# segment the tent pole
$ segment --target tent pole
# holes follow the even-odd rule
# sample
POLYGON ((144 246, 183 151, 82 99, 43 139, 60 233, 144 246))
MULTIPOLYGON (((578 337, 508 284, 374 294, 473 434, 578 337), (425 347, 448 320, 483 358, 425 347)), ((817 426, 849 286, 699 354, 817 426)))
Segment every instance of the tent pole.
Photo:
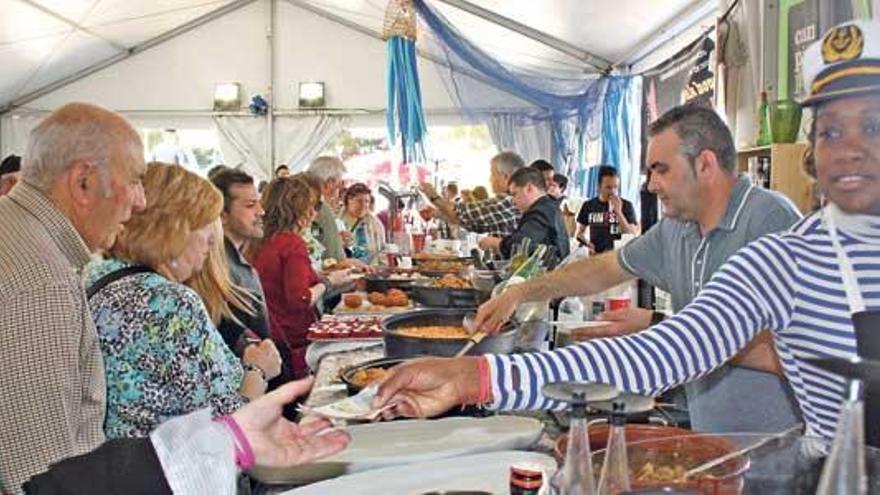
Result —
POLYGON ((611 69, 611 62, 563 40, 482 7, 467 0, 438 0, 441 2, 508 29, 577 59, 602 72, 606 72, 611 69))
POLYGON ((267 91, 268 109, 266 117, 267 119, 267 129, 266 170, 269 177, 273 177, 275 166, 275 141, 274 114, 275 110, 274 85, 275 73, 274 68, 275 38, 274 34, 276 13, 276 0, 268 0, 267 41, 268 70, 267 71, 268 86, 267 91))

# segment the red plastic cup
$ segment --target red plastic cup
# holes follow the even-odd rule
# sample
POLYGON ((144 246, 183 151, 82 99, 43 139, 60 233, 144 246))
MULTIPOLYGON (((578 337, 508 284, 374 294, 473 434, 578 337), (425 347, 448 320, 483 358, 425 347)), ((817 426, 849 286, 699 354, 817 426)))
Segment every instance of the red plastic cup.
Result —
POLYGON ((412 248, 414 253, 419 253, 424 251, 426 242, 426 233, 411 233, 412 243, 412 248))
POLYGON ((630 307, 631 301, 630 296, 618 296, 614 297, 607 298, 606 303, 606 307, 608 311, 622 309, 630 307))
POLYGON ((398 263, 398 254, 394 253, 386 253, 387 259, 387 266, 391 268, 397 267, 398 263))

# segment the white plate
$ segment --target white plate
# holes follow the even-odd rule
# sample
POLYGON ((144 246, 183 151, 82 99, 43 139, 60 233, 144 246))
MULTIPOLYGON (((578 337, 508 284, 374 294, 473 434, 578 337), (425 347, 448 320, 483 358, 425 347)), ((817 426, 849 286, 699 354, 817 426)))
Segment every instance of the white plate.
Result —
POLYGON ((357 425, 347 428, 352 440, 346 450, 316 463, 285 469, 262 469, 253 471, 254 477, 266 483, 305 483, 380 467, 426 461, 462 455, 502 450, 528 448, 538 440, 543 430, 543 424, 536 419, 516 416, 501 415, 485 418, 454 417, 437 420, 411 420, 357 425))
POLYGON ((522 462, 537 463, 545 468, 545 487, 557 466, 555 460, 548 455, 533 452, 503 451, 499 452, 479 454, 380 469, 345 476, 285 492, 284 495, 318 495, 335 494, 358 495, 415 495, 433 491, 484 491, 495 494, 509 494, 509 480, 511 464, 522 462))

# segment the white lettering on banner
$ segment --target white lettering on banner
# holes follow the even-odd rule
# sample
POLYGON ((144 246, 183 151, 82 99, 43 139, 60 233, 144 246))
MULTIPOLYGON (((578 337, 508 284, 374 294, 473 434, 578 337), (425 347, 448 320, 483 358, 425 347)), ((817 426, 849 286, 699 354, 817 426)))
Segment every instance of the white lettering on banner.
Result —
POLYGON ((795 32, 795 44, 799 47, 804 44, 810 43, 816 39, 816 25, 812 24, 804 27, 800 29, 795 32))

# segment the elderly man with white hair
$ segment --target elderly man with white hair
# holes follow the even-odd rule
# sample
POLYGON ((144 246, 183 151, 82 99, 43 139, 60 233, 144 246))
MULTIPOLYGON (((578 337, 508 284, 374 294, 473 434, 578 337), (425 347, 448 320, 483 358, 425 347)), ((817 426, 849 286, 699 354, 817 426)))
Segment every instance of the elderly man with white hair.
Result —
POLYGON ((330 204, 338 203, 341 190, 343 186, 342 178, 346 171, 345 166, 339 158, 330 156, 322 156, 313 160, 306 172, 318 180, 320 184, 321 200, 320 208, 315 221, 317 228, 316 238, 325 248, 322 258, 327 259, 343 260, 345 256, 344 247, 336 221, 336 217, 330 204))
POLYGON ((21 180, 11 192, 0 199, 0 303, 5 311, 0 326, 0 389, 4 398, 0 403, 0 470, 8 485, 2 488, 16 494, 25 479, 46 469, 50 463, 94 449, 104 440, 105 386, 101 351, 93 322, 89 316, 81 273, 92 252, 109 245, 133 212, 146 206, 140 178, 145 170, 142 142, 136 130, 121 116, 93 105, 72 103, 52 113, 32 131, 21 168, 21 180))

